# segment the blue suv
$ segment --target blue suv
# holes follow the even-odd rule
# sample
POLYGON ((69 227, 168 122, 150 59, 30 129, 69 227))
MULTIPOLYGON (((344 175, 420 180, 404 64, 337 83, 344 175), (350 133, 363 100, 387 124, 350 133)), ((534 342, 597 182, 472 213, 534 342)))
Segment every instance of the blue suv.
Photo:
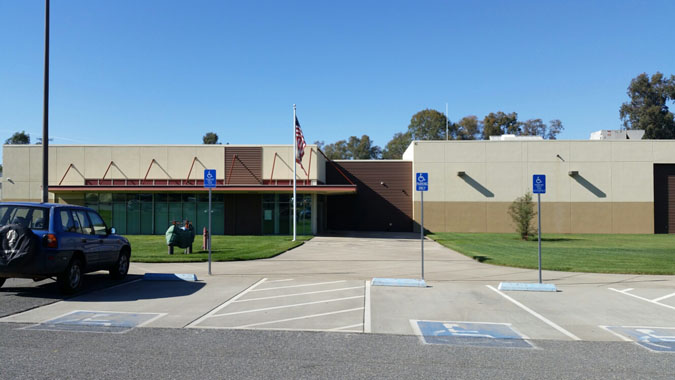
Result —
POLYGON ((72 205, 62 204, 18 202, 0 202, 0 287, 9 278, 31 278, 37 281, 55 276, 62 290, 68 293, 75 292, 81 288, 83 273, 107 269, 113 278, 120 279, 125 277, 129 269, 131 250, 129 242, 126 238, 115 234, 115 228, 108 228, 99 214, 90 208, 72 205))

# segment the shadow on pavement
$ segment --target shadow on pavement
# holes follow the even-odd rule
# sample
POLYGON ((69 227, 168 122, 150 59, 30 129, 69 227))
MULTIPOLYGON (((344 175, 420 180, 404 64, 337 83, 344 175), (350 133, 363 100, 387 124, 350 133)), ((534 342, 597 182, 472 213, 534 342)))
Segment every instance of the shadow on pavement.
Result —
POLYGON ((140 300, 159 299, 188 296, 197 292, 207 284, 203 282, 175 281, 154 281, 142 280, 142 276, 138 276, 141 280, 127 285, 118 287, 100 292, 90 292, 70 299, 67 301, 80 302, 124 302, 140 300))

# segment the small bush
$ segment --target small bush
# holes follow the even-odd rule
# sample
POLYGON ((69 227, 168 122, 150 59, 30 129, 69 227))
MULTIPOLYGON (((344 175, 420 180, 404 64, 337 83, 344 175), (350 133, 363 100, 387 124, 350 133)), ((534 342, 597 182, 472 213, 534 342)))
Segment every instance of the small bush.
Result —
POLYGON ((521 239, 526 240, 537 232, 535 227, 532 225, 532 221, 537 214, 533 200, 533 195, 529 191, 526 194, 516 199, 510 206, 508 210, 508 214, 513 220, 516 227, 516 231, 520 234, 521 239))

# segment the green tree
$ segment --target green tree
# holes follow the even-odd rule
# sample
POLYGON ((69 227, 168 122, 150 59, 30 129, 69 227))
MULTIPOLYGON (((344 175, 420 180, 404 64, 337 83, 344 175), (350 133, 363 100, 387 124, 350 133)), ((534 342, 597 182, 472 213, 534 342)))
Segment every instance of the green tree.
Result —
POLYGON ((381 148, 378 146, 373 144, 373 141, 367 135, 363 135, 360 139, 355 136, 351 136, 347 144, 349 154, 351 159, 379 159, 381 156, 381 148))
POLYGON ((456 130, 456 138, 459 140, 475 140, 480 134, 480 122, 476 116, 470 115, 472 116, 466 116, 459 120, 456 124, 454 130, 456 130))
POLYGON ((549 122, 548 130, 545 137, 546 139, 555 140, 557 139, 557 135, 562 132, 564 128, 561 121, 557 119, 554 119, 549 122))
POLYGON ((547 131, 547 127, 545 123, 540 119, 531 119, 526 121, 521 124, 521 135, 526 136, 540 136, 543 138, 545 138, 547 131))
POLYGON ((437 110, 425 109, 413 115, 408 127, 408 131, 414 140, 446 140, 446 124, 447 120, 445 115, 437 110))
POLYGON ((334 143, 324 145, 322 150, 327 157, 332 160, 339 159, 348 159, 348 151, 347 144, 346 140, 340 140, 334 143))
POLYGON ((501 111, 495 113, 491 113, 484 117, 483 122, 483 139, 489 139, 490 136, 499 136, 503 134, 512 134, 519 135, 521 131, 520 128, 520 124, 517 119, 517 113, 514 112, 507 114, 501 111))
POLYGON ((675 101, 675 74, 666 79, 662 73, 658 72, 650 77, 647 73, 642 73, 632 80, 627 91, 630 101, 622 104, 620 114, 624 127, 628 129, 640 129, 645 131, 645 137, 649 139, 675 139, 675 122, 673 113, 669 111, 667 103, 675 101))
POLYGON ((395 134, 391 140, 387 144, 384 149, 382 153, 382 159, 401 159, 405 151, 408 147, 412 141, 412 136, 409 132, 401 133, 400 132, 395 134))
POLYGON ((203 137, 203 144, 218 144, 218 139, 219 139, 217 134, 213 132, 207 132, 203 137))
POLYGON ((347 140, 340 140, 332 144, 324 145, 322 149, 328 158, 333 159, 376 159, 380 158, 382 152, 380 147, 374 144, 368 135, 362 135, 362 137, 352 136, 347 140))
POLYGON ((30 144, 30 136, 24 131, 20 131, 22 132, 15 132, 10 138, 5 141, 5 144, 30 144))
POLYGON ((536 232, 536 228, 532 225, 532 220, 537 214, 534 208, 534 205, 532 193, 528 191, 524 196, 519 197, 509 206, 508 213, 512 219, 516 227, 516 231, 520 234, 521 239, 526 240, 536 232))

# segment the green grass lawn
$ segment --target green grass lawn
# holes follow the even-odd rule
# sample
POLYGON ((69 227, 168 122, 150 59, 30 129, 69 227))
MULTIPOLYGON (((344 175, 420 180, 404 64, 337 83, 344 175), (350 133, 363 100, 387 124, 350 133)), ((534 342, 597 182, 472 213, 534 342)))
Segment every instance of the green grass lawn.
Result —
MULTIPOLYGON (((313 237, 305 235, 298 236, 294 243, 290 236, 212 236, 212 261, 228 261, 261 259, 273 257, 302 244, 313 237)), ((195 262, 208 261, 208 251, 201 251, 201 236, 197 236, 193 245, 193 254, 184 254, 184 249, 175 247, 173 255, 169 255, 164 235, 126 235, 130 242, 132 249, 131 262, 195 262)))
MULTIPOLYGON (((611 234, 547 234, 542 237, 542 269, 563 271, 609 273, 652 274, 675 274, 675 234, 643 235, 611 234)), ((515 234, 445 233, 428 234, 428 236, 443 245, 474 259, 490 264, 526 268, 538 268, 538 240, 523 241, 515 234)))

